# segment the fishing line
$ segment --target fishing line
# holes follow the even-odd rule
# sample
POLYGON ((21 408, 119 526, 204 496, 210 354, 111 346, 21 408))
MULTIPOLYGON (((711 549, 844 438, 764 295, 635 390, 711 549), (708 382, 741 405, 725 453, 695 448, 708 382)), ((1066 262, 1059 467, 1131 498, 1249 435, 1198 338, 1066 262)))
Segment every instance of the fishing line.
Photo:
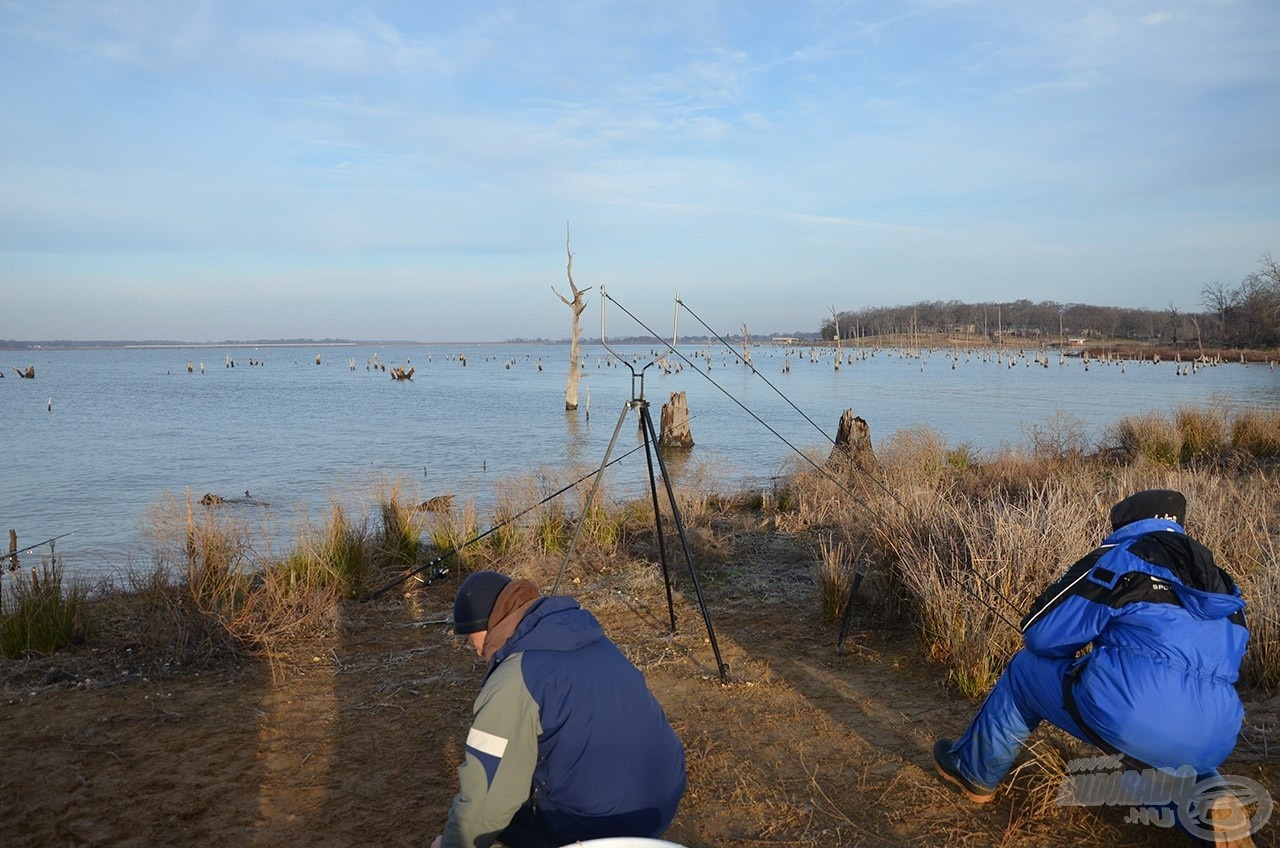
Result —
MULTIPOLYGON (((667 342, 604 290, 602 285, 600 296, 612 302, 656 340, 681 359, 800 457, 822 476, 846 493, 852 501, 862 507, 874 518, 878 517, 875 510, 841 481, 803 452, 703 371, 672 345, 667 342)), ((893 500, 905 512, 910 512, 902 500, 879 479, 854 462, 853 467, 893 500)), ((1012 608, 1017 609, 1016 605, 997 589, 970 565, 969 570, 975 577, 1012 608)), ((957 580, 957 584, 982 604, 989 607, 987 601, 966 584, 957 580)), ((991 610, 1016 631, 1020 629, 998 612, 991 610)), ((678 301, 700 323, 704 323, 682 301, 678 301)), ((722 338, 719 334, 715 334, 717 338, 722 338)))
MULTIPOLYGON (((432 568, 463 549, 481 540, 539 507, 556 498, 599 473, 609 466, 625 458, 642 448, 644 444, 636 446, 597 469, 583 476, 523 510, 492 526, 487 530, 453 547, 426 563, 406 570, 378 588, 359 598, 361 603, 376 599, 406 580, 428 569, 432 568)), ((442 568, 435 571, 427 583, 441 575, 446 570, 442 568)))
POLYGON ((829 441, 834 444, 835 440, 782 392, 760 372, 754 366, 747 355, 741 354, 725 339, 708 325, 690 308, 677 296, 676 304, 685 310, 719 341, 735 353, 753 373, 760 377, 770 388, 829 441))
MULTIPOLYGON (((811 466, 820 474, 844 491, 855 502, 874 515, 874 510, 827 470, 808 456, 778 431, 740 401, 673 346, 668 343, 602 289, 601 296, 608 299, 645 330, 657 341, 677 356, 767 430, 811 466)), ((879 480, 855 464, 855 468, 870 479, 905 510, 905 505, 879 480)))
MULTIPOLYGON (((957 579, 956 584, 1017 632, 1021 629, 989 604, 987 600, 979 595, 967 583, 957 579)), ((966 561, 970 572, 981 582, 1012 609, 1018 610, 1017 606, 978 572, 971 562, 966 561)), ((790 405, 817 429, 825 435, 824 431, 788 399, 744 357, 739 356, 748 366, 790 405)), ((677 297, 677 303, 705 328, 737 355, 737 350, 725 340, 702 320, 690 307, 677 297)), ((899 498, 880 481, 860 466, 853 466, 874 482, 905 511, 906 507, 899 498)), ((838 481, 828 475, 826 476, 857 501, 857 497, 838 481)), ((952 511, 956 513, 957 524, 963 524, 953 505, 952 511)), ((825 469, 821 469, 825 473, 825 469)))

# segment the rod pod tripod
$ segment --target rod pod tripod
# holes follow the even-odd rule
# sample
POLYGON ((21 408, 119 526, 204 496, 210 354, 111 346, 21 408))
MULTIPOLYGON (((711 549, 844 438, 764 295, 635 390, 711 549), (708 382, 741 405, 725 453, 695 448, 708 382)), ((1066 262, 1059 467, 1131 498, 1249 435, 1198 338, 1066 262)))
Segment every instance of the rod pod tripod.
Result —
POLYGON ((602 325, 601 340, 604 347, 631 371, 631 398, 624 403, 611 439, 565 555, 551 593, 555 593, 583 528, 628 413, 634 409, 638 413, 640 434, 645 450, 649 485, 672 632, 676 630, 671 578, 654 467, 656 459, 682 550, 715 659, 718 677, 722 683, 728 681, 728 666, 722 659, 711 618, 701 591, 686 533, 652 420, 649 401, 644 397, 644 371, 653 365, 653 360, 638 371, 608 346, 603 333, 603 304, 606 296, 601 286, 602 310, 602 325))

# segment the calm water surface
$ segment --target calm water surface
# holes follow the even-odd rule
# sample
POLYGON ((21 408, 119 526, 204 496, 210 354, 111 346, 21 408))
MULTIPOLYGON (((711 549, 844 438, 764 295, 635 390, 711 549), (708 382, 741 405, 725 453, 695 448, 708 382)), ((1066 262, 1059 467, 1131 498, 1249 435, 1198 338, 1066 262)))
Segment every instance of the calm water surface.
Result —
MULTIPOLYGON (((411 498, 450 493, 476 499, 482 523, 501 483, 545 469, 593 471, 602 460, 633 385, 630 370, 610 360, 602 346, 585 346, 578 413, 562 409, 569 355, 567 345, 524 345, 183 348, 3 352, 6 375, 0 382, 4 466, 0 482, 0 531, 16 528, 21 546, 69 532, 56 546, 72 571, 109 573, 148 558, 147 513, 166 493, 254 498, 271 506, 232 505, 270 523, 273 537, 288 544, 300 515, 320 518, 335 499, 361 509, 378 484, 400 481, 411 498), (415 367, 412 382, 398 382, 369 365, 374 354, 382 363, 415 367), (19 379, 11 366, 36 366, 36 380, 19 379)), ((654 422, 671 391, 687 391, 695 446, 689 461, 672 464, 673 474, 707 461, 734 482, 763 484, 788 468, 792 447, 827 449, 842 411, 849 407, 869 422, 876 445, 903 428, 927 426, 951 444, 989 450, 1025 442, 1029 430, 1063 411, 1079 419, 1093 439, 1123 416, 1148 412, 1171 413, 1184 403, 1280 408, 1280 371, 1264 365, 1225 365, 1182 376, 1174 363, 1109 363, 1051 356, 1049 368, 948 351, 926 352, 918 357, 883 350, 835 369, 830 351, 812 363, 806 351, 756 347, 753 360, 767 382, 737 363, 723 347, 681 348, 689 363, 668 357, 681 370, 668 374, 656 365, 645 370, 644 393, 652 401, 654 422), (788 400, 825 431, 825 436, 788 404, 788 400)), ((608 469, 610 489, 638 488, 646 480, 643 454, 638 452, 608 469)), ((621 347, 636 369, 655 359, 650 347, 621 347)), ((634 423, 625 423, 614 457, 636 445, 634 423)))

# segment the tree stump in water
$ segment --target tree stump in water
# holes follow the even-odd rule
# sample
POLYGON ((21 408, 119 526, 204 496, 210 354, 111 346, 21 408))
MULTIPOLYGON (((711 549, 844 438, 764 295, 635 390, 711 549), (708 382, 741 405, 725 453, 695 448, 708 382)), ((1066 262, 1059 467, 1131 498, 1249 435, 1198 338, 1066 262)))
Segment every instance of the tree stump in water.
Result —
POLYGON ((834 445, 827 461, 828 466, 834 468, 857 468, 868 473, 879 473, 880 465, 874 453, 868 424, 865 420, 854 415, 852 409, 846 409, 840 420, 834 445))
POLYGON ((661 407, 659 444, 659 448, 670 448, 689 449, 695 445, 690 428, 686 392, 671 392, 670 401, 661 407))

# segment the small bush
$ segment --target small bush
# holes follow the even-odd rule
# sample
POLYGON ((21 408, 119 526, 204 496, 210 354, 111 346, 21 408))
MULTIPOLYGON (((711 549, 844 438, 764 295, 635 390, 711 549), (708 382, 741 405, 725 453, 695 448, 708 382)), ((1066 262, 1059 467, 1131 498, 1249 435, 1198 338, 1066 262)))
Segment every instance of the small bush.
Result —
POLYGON ((583 519, 582 538, 590 542, 597 550, 607 553, 615 552, 624 536, 625 526, 625 511, 610 507, 610 505, 597 502, 591 505, 583 519))
POLYGON ((127 571, 124 588, 108 586, 102 594, 95 596, 92 602, 95 638, 117 645, 127 645, 138 664, 159 670, 202 665, 240 653, 241 646, 222 619, 203 610, 191 601, 187 587, 166 563, 156 560, 149 569, 127 571))
POLYGON ((443 554, 452 550, 456 551, 456 564, 464 568, 470 568, 477 560, 478 556, 469 543, 479 535, 474 500, 468 500, 461 510, 451 509, 446 513, 437 515, 438 520, 431 527, 429 531, 431 543, 437 554, 443 554))
POLYGON ((944 477, 949 466, 947 446, 939 434, 925 427, 914 427, 892 434, 877 453, 880 460, 887 472, 891 471, 897 479, 907 479, 920 484, 932 485, 944 477))
POLYGON ((1025 429, 1030 442, 1031 453, 1036 459, 1060 463, 1080 460, 1088 450, 1087 431, 1083 421, 1077 416, 1060 411, 1037 424, 1030 425, 1025 429))
POLYGON ((978 463, 978 453, 970 444, 964 444, 947 450, 945 454, 945 462, 948 468, 958 471, 967 471, 978 463))

